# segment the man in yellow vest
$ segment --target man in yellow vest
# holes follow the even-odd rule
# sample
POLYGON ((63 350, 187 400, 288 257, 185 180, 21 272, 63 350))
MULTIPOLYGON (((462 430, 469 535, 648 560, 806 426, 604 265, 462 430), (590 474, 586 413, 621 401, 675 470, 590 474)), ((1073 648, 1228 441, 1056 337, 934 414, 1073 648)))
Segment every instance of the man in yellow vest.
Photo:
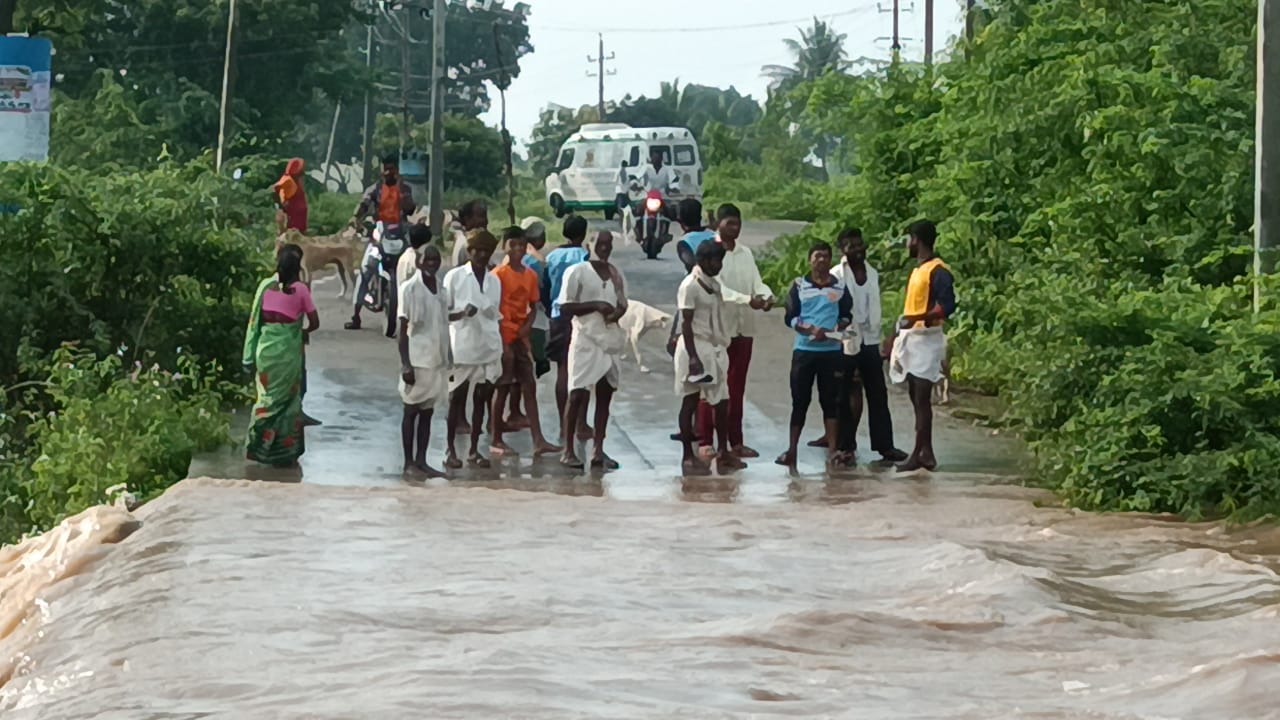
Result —
POLYGON ((935 253, 937 233, 934 223, 923 219, 910 227, 908 250, 917 263, 909 278, 903 314, 898 323, 898 332, 890 360, 890 379, 897 384, 906 382, 916 418, 916 441, 913 451, 905 463, 897 466, 897 471, 934 470, 937 463, 932 443, 932 416, 931 397, 933 385, 941 379, 943 362, 946 356, 946 341, 942 326, 955 310, 954 279, 948 267, 935 253))

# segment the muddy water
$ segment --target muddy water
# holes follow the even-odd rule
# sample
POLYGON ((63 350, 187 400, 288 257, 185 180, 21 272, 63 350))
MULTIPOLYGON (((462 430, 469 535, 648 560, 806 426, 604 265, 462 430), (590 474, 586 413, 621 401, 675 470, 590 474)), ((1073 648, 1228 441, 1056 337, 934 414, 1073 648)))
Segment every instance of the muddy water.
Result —
MULTIPOLYGON (((1280 534, 1271 529, 1226 534, 1215 527, 1035 508, 1031 490, 960 482, 928 483, 865 477, 831 482, 797 480, 799 503, 740 505, 620 500, 566 495, 451 487, 358 488, 189 480, 140 512, 142 527, 115 546, 108 532, 80 547, 61 543, 64 567, 85 553, 100 555, 89 572, 48 572, 38 608, 24 595, 5 598, 6 614, 20 601, 34 608, 0 646, 20 663, 0 693, 5 718, 763 718, 1271 718, 1280 674, 1280 534)), ((732 481, 697 480, 708 493, 732 481)))

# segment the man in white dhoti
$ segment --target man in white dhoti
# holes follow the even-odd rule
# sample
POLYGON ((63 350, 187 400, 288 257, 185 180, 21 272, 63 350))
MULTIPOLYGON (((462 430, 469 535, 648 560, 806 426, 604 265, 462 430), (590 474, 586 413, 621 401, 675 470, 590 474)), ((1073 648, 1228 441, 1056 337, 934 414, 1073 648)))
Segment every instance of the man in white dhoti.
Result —
POLYGON ((682 468, 685 475, 705 475, 710 473, 710 466, 694 452, 694 418, 701 400, 713 409, 718 446, 717 466, 721 472, 745 468, 746 464, 730 451, 728 439, 729 364, 728 349, 730 338, 724 324, 722 288, 717 278, 722 268, 726 252, 722 243, 706 242, 699 245, 695 252, 695 265, 680 285, 677 294, 677 307, 681 320, 681 333, 674 352, 675 391, 682 399, 679 416, 681 441, 683 447, 682 468))
POLYGON ((625 281, 618 269, 609 262, 613 246, 613 235, 608 232, 599 232, 592 247, 589 261, 573 265, 565 272, 557 302, 561 316, 571 318, 572 330, 568 345, 567 370, 569 395, 562 426, 564 449, 560 462, 568 467, 583 468, 584 464, 577 454, 575 429, 583 424, 592 389, 595 395, 594 446, 591 467, 606 470, 618 469, 618 463, 607 455, 603 448, 612 396, 618 387, 620 372, 620 359, 625 347, 625 335, 617 323, 627 308, 625 281))
POLYGON ((398 310, 399 324, 398 343, 402 368, 399 389, 404 405, 402 436, 405 473, 418 472, 430 477, 440 477, 444 474, 426 463, 430 426, 435 409, 447 403, 449 370, 449 328, 447 307, 436 276, 442 262, 441 253, 437 247, 425 243, 413 254, 417 261, 415 272, 400 285, 398 310))
POLYGON ((916 444, 907 461, 896 468, 900 471, 935 470, 937 462, 932 443, 932 386, 942 378, 942 365, 946 356, 946 340, 943 329, 944 323, 955 311, 954 279, 948 267, 935 253, 937 230, 932 222, 925 220, 913 224, 909 230, 909 251, 917 263, 909 278, 903 312, 898 324, 899 329, 890 358, 890 379, 896 384, 906 382, 916 418, 916 444))
POLYGON ((498 240, 486 230, 477 230, 467 235, 469 262, 452 270, 446 275, 444 284, 449 316, 453 366, 449 384, 450 402, 447 424, 447 468, 456 469, 463 467, 454 449, 454 436, 463 420, 468 392, 474 386, 474 406, 470 430, 471 441, 468 460, 473 467, 488 468, 491 462, 479 453, 479 438, 495 382, 502 376, 501 297, 500 281, 487 269, 498 240))

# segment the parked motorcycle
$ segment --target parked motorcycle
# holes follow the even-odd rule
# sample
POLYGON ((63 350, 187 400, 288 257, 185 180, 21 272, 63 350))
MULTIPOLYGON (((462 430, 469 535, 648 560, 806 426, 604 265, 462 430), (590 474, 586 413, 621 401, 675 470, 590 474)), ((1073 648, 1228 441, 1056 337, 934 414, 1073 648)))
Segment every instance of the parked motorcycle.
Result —
POLYGON ((664 245, 671 241, 670 222, 667 213, 666 202, 659 190, 651 190, 646 194, 639 217, 635 224, 635 240, 640 244, 648 259, 656 259, 664 245))
POLYGON ((370 233, 370 241, 366 249, 364 267, 376 266, 376 271, 370 280, 367 292, 361 300, 364 307, 373 312, 384 312, 387 319, 387 334, 391 336, 395 332, 398 290, 395 274, 400 258, 408 247, 404 226, 400 224, 386 224, 380 221, 376 223, 366 223, 366 228, 370 233))

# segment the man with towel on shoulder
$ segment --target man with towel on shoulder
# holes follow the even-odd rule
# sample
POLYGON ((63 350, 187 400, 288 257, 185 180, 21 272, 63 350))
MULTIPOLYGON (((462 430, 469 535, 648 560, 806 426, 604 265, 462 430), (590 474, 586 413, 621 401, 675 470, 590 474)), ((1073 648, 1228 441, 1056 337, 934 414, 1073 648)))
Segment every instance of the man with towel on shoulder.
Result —
POLYGON ((906 382, 916 418, 916 441, 914 449, 905 463, 897 466, 899 472, 908 472, 922 469, 933 471, 937 464, 932 443, 932 386, 942 378, 942 366, 946 356, 946 340, 943 330, 944 323, 955 311, 954 279, 948 267, 935 253, 937 230, 933 222, 923 220, 913 224, 909 230, 908 250, 917 263, 909 278, 903 311, 890 359, 890 379, 896 384, 906 382))

